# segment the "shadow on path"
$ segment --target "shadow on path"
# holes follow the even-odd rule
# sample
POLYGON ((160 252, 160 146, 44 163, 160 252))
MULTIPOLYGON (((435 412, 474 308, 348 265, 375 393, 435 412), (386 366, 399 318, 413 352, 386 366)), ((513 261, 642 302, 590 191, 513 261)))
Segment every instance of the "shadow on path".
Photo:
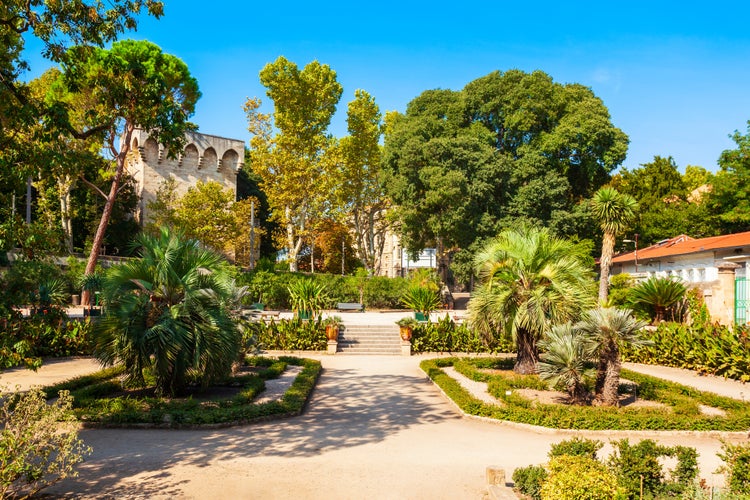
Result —
POLYGON ((428 379, 415 375, 366 373, 363 369, 349 368, 325 368, 305 413, 299 417, 219 430, 172 430, 94 429, 81 431, 81 437, 95 452, 80 468, 80 478, 66 480, 49 490, 56 495, 94 495, 103 493, 143 497, 155 496, 180 496, 180 485, 189 481, 176 479, 168 469, 175 466, 206 467, 220 461, 273 457, 305 458, 345 448, 380 442, 389 436, 413 426, 438 424, 447 420, 457 420, 461 417, 448 406, 428 379), (118 484, 122 480, 137 475, 138 483, 118 484))

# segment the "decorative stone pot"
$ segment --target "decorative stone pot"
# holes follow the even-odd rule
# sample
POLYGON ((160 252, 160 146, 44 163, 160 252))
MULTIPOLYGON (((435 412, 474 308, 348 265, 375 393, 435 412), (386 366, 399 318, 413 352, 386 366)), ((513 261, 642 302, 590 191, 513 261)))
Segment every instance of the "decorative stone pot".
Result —
POLYGON ((327 325, 325 328, 326 336, 329 341, 337 341, 339 333, 339 326, 337 325, 327 325))
POLYGON ((400 335, 402 340, 404 341, 408 341, 411 339, 412 335, 412 327, 408 326, 401 326, 399 327, 400 331, 400 335))

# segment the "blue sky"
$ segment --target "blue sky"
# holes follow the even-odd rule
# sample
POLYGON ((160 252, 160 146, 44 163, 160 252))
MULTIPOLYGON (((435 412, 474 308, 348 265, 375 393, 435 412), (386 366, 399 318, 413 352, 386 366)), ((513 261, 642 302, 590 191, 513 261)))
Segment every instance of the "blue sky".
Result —
MULTIPOLYGON (((315 59, 334 68, 345 91, 330 131, 340 137, 346 134, 345 110, 357 87, 372 93, 382 110, 404 111, 408 102, 425 90, 437 88, 461 89, 465 84, 492 71, 518 68, 526 71, 543 70, 560 83, 575 82, 591 87, 610 110, 613 123, 630 136, 630 148, 624 166, 632 169, 658 155, 673 156, 682 170, 688 163, 715 170, 722 150, 735 147, 729 136, 735 129, 745 133, 750 115, 750 3, 742 2, 695 3, 691 2, 590 2, 394 2, 273 2, 165 0, 165 16, 159 20, 142 17, 139 31, 124 36, 150 40, 185 61, 204 93, 193 118, 202 132, 249 140, 242 104, 247 97, 258 96, 267 101, 257 75, 264 65, 282 55, 302 66, 315 59)), ((26 54, 32 65, 32 78, 49 65, 30 52, 26 54)))

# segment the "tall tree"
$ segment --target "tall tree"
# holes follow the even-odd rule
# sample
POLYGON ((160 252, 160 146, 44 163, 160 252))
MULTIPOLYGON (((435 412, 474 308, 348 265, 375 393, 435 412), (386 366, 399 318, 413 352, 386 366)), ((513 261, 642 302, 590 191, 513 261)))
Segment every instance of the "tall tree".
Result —
POLYGON ((260 79, 274 105, 273 115, 260 113, 260 99, 248 99, 245 105, 251 135, 251 168, 262 178, 262 187, 268 196, 274 219, 282 225, 290 270, 296 270, 298 254, 306 237, 310 237, 311 229, 329 207, 333 188, 338 180, 336 174, 340 161, 338 148, 332 147, 334 142, 326 132, 342 93, 342 88, 336 79, 336 73, 329 66, 313 61, 300 70, 297 65, 282 56, 272 63, 267 64, 260 72, 260 79))
POLYGON ((396 206, 395 213, 400 224, 403 244, 413 253, 429 245, 455 250, 476 249, 482 241, 521 221, 553 227, 559 235, 574 232, 580 218, 577 212, 579 203, 607 181, 610 173, 625 159, 628 137, 612 124, 606 106, 587 88, 575 84, 561 85, 540 70, 530 74, 513 69, 504 73, 494 72, 467 84, 462 91, 428 90, 410 102, 405 113, 387 116, 383 165, 388 173, 388 193, 396 206))
POLYGON ((476 256, 476 270, 482 284, 468 303, 470 321, 483 335, 491 337, 504 331, 512 336, 517 346, 517 354, 514 372, 527 374, 535 372, 539 356, 537 343, 541 336, 554 325, 574 321, 581 312, 593 304, 593 284, 590 273, 573 244, 566 240, 553 237, 547 229, 539 229, 521 227, 504 231, 494 240, 488 243, 476 256))
MULTIPOLYGON (((166 146, 170 155, 174 156, 183 148, 185 131, 195 128, 188 120, 200 95, 197 83, 181 60, 165 53, 155 44, 145 41, 126 40, 114 43, 110 49, 73 47, 65 58, 64 74, 58 83, 73 92, 85 92, 89 94, 93 111, 87 114, 86 130, 100 131, 106 150, 112 158, 112 177, 108 193, 99 192, 106 200, 99 225, 95 233, 85 272, 89 274, 94 272, 102 242, 124 174, 125 164, 133 146, 132 135, 136 127, 146 130, 160 143, 166 146)), ((67 110, 63 103, 58 103, 58 114, 66 119, 67 110)))
POLYGON ((357 255, 370 274, 379 274, 382 254, 389 222, 385 215, 388 205, 381 174, 381 147, 379 143, 383 129, 381 113, 373 97, 364 90, 358 89, 355 93, 355 99, 348 104, 347 120, 349 136, 342 138, 340 145, 343 156, 343 173, 339 187, 339 199, 344 211, 345 220, 351 221, 356 242, 357 255))
POLYGON ((592 198, 592 210, 604 233, 600 261, 599 303, 606 306, 608 297, 609 277, 614 252, 615 240, 617 234, 621 233, 633 217, 638 206, 637 202, 629 195, 619 193, 615 188, 605 187, 598 190, 592 198))
POLYGON ((107 2, 82 0, 73 2, 42 0, 4 0, 0 5, 0 162, 2 172, 18 172, 26 163, 23 148, 27 143, 19 140, 17 133, 47 113, 46 107, 30 95, 28 86, 18 79, 30 66, 22 57, 26 37, 32 35, 43 43, 43 57, 60 63, 70 45, 86 45, 101 46, 116 39, 123 31, 136 28, 138 15, 144 10, 158 18, 163 14, 163 2, 154 0, 114 0, 107 2))
POLYGON ((743 135, 737 130, 731 137, 737 145, 736 149, 724 150, 719 159, 720 170, 713 179, 713 188, 709 194, 707 202, 711 211, 718 216, 724 234, 750 230, 750 121, 748 121, 747 133, 743 135))
MULTIPOLYGON (((35 152, 34 156, 36 185, 40 198, 38 205, 47 209, 49 224, 55 224, 56 217, 62 230, 66 250, 70 253, 74 252, 73 218, 75 214, 72 199, 72 192, 81 177, 95 178, 98 172, 106 168, 106 161, 99 153, 102 146, 100 137, 92 136, 85 139, 75 139, 69 134, 53 127, 46 127, 41 120, 30 129, 29 144, 35 152), (59 205, 55 211, 54 204, 59 205)), ((68 107, 70 124, 77 129, 83 129, 86 115, 91 110, 87 93, 70 93, 54 83, 62 77, 59 68, 52 68, 29 84, 30 94, 37 102, 64 103, 68 107)))

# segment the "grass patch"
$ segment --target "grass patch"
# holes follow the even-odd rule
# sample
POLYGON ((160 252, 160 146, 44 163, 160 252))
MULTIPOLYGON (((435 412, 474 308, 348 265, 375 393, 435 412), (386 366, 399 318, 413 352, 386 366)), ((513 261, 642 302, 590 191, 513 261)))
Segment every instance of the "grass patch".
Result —
POLYGON ((278 358, 248 357, 238 375, 231 377, 223 384, 199 390, 187 397, 170 399, 154 397, 152 387, 136 388, 124 388, 121 382, 122 368, 112 368, 45 388, 46 395, 55 396, 60 390, 69 390, 74 398, 74 413, 78 420, 88 426, 122 427, 139 426, 174 428, 239 425, 269 418, 297 415, 301 413, 316 383, 321 370, 320 361, 286 356, 278 358), (252 402, 265 388, 265 381, 279 377, 286 369, 288 365, 302 366, 302 370, 295 379, 281 400, 258 404, 252 402))
POLYGON ((523 376, 505 372, 513 367, 514 359, 480 358, 442 358, 423 361, 420 365, 423 371, 467 414, 515 422, 562 429, 611 430, 680 430, 703 431, 746 431, 750 426, 750 404, 710 393, 699 391, 682 385, 622 369, 622 377, 638 384, 638 398, 663 403, 667 408, 616 408, 537 403, 518 394, 514 389, 546 389, 547 385, 535 376, 523 376), (488 383, 488 392, 501 401, 502 405, 487 404, 475 398, 454 379, 446 374, 441 368, 452 366, 460 373, 473 380, 488 383), (699 413, 699 403, 726 411, 726 416, 710 416, 699 413))

